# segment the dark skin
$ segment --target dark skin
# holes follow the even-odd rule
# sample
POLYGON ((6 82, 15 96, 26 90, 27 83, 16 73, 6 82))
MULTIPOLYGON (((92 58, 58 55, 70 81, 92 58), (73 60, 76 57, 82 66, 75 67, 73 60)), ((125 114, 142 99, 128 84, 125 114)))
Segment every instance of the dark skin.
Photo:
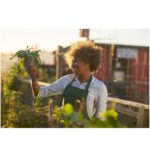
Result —
POLYGON ((84 63, 82 60, 78 59, 74 59, 72 62, 72 69, 75 74, 80 82, 81 84, 88 81, 92 73, 91 72, 88 64, 84 63))
MULTIPOLYGON (((73 73, 76 75, 81 84, 88 81, 90 77, 92 74, 92 72, 90 70, 89 64, 83 62, 82 60, 78 59, 73 59, 72 64, 73 73)), ((35 78, 37 77, 37 73, 38 71, 35 67, 30 65, 30 64, 25 62, 24 65, 26 66, 24 67, 29 69, 26 69, 27 71, 30 76, 35 78)), ((36 81, 32 80, 32 86, 34 93, 35 96, 37 96, 40 90, 40 86, 36 80, 34 80, 36 81)))
POLYGON ((29 61, 27 59, 24 63, 24 68, 25 66, 26 70, 31 78, 32 78, 32 88, 35 96, 37 96, 40 90, 40 86, 36 80, 33 80, 34 77, 34 79, 38 78, 38 71, 36 67, 31 65, 29 61))

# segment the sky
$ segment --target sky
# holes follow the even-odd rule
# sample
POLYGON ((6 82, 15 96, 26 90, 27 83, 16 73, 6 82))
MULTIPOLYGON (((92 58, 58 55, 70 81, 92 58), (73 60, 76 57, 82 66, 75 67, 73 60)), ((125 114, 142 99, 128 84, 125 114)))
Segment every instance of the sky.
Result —
POLYGON ((0 47, 1 51, 9 52, 10 51, 15 51, 20 49, 24 49, 27 45, 31 46, 32 45, 37 45, 39 48, 47 50, 54 50, 56 49, 58 45, 65 45, 69 44, 73 41, 77 40, 79 37, 77 30, 67 30, 61 29, 57 30, 39 29, 7 29, 5 30, 0 30, 1 40, 0 47))
MULTIPOLYGON (((83 38, 79 37, 79 29, 0 29, 0 46, 1 52, 5 52, 9 53, 10 52, 14 52, 18 50, 26 48, 27 44, 29 46, 33 46, 37 45, 39 47, 38 48, 49 51, 52 51, 57 49, 58 45, 65 46, 69 45, 78 40, 85 40, 85 38, 83 38)), ((91 29, 90 32, 90 39, 92 39, 98 42, 113 43, 136 45, 148 46, 149 44, 149 30, 145 29, 91 29)))

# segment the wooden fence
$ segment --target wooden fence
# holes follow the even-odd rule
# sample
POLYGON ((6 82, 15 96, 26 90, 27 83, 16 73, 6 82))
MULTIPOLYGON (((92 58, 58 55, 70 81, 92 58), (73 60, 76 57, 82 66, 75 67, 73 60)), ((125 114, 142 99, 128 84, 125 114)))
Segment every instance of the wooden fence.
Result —
POLYGON ((136 122, 136 127, 140 127, 138 128, 145 127, 149 127, 149 105, 138 103, 130 101, 124 100, 118 98, 108 97, 108 108, 112 107, 113 108, 120 114, 123 114, 120 116, 123 116, 124 114, 124 116, 133 118, 136 120, 135 124, 136 122))

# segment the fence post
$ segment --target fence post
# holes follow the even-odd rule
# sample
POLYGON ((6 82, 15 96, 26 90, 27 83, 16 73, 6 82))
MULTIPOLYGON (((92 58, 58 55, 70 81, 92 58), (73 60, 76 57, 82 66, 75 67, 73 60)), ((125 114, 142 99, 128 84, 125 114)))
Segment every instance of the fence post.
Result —
POLYGON ((112 76, 112 68, 113 58, 115 47, 115 45, 113 43, 110 48, 109 61, 109 79, 111 79, 111 82, 113 77, 112 76))
POLYGON ((144 119, 144 108, 141 106, 139 109, 138 115, 137 118, 137 127, 143 127, 144 119))
POLYGON ((62 76, 62 64, 63 66, 62 58, 62 54, 61 53, 63 49, 63 47, 59 46, 58 45, 58 50, 56 52, 56 80, 62 76))

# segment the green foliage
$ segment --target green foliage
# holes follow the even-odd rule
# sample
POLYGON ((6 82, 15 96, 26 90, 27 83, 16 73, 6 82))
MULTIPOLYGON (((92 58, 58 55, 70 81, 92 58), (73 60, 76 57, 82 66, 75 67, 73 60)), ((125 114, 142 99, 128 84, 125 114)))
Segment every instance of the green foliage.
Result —
POLYGON ((73 106, 69 104, 66 104, 63 109, 63 114, 67 116, 68 114, 68 116, 72 114, 73 112, 73 106))
POLYGON ((54 111, 51 113, 50 122, 50 127, 56 127, 73 128, 112 128, 123 127, 119 122, 117 116, 118 118, 118 114, 113 109, 109 109, 105 112, 101 114, 100 115, 102 119, 101 120, 96 117, 94 117, 90 119, 84 117, 82 112, 78 112, 74 111, 73 107, 72 105, 68 103, 69 104, 65 104, 63 108, 54 107, 56 108, 52 109, 54 108, 50 108, 54 111))
POLYGON ((49 71, 46 68, 42 67, 41 63, 40 54, 40 50, 35 50, 37 49, 30 48, 27 46, 28 47, 24 50, 20 50, 15 53, 10 59, 18 58, 18 60, 11 66, 9 74, 9 80, 10 78, 11 82, 16 75, 18 79, 19 76, 22 76, 26 78, 28 77, 28 75, 25 71, 24 66, 24 62, 25 60, 29 60, 31 65, 32 65, 39 69, 38 70, 37 76, 39 81, 47 82, 49 83, 54 81, 55 79, 55 74, 49 71))
POLYGON ((21 74, 19 73, 24 72, 24 62, 28 60, 29 62, 30 60, 30 64, 37 67, 37 68, 40 67, 41 61, 40 56, 39 54, 40 50, 37 50, 30 48, 27 46, 28 47, 24 50, 20 50, 15 53, 12 57, 11 59, 10 57, 11 60, 16 57, 18 58, 18 61, 13 64, 10 69, 10 73, 9 74, 11 82, 15 76, 18 76, 18 74, 21 74))
POLYGON ((15 56, 14 54, 12 58, 9 59, 13 59, 14 57, 18 57, 18 59, 23 60, 29 60, 30 61, 32 65, 39 66, 41 63, 40 55, 39 54, 40 50, 33 50, 31 47, 30 49, 27 45, 27 48, 24 50, 20 50, 15 53, 15 56))
POLYGON ((1 126, 4 128, 34 128, 49 127, 48 120, 48 106, 42 107, 42 108, 38 106, 34 105, 29 105, 22 103, 22 98, 21 100, 22 94, 22 93, 18 91, 11 90, 9 87, 10 83, 8 79, 9 78, 3 78, 2 81, 2 90, 1 109, 1 126))
POLYGON ((26 86, 28 85, 22 84, 21 79, 23 78, 27 78, 28 76, 24 69, 24 65, 23 64, 25 59, 29 59, 31 63, 37 66, 40 64, 39 51, 40 50, 34 51, 30 51, 33 49, 27 47, 27 49, 18 51, 11 59, 15 58, 13 57, 18 57, 18 61, 13 64, 12 65, 9 72, 9 75, 4 75, 3 74, 2 79, 1 106, 1 126, 4 127, 48 127, 48 115, 47 117, 48 108, 42 107, 42 108, 36 105, 32 105, 32 103, 30 99, 29 101, 28 97, 32 91, 26 91, 32 89, 26 86), (29 102, 27 106, 27 101, 29 102), (27 99, 27 100, 25 100, 23 99, 27 99))

